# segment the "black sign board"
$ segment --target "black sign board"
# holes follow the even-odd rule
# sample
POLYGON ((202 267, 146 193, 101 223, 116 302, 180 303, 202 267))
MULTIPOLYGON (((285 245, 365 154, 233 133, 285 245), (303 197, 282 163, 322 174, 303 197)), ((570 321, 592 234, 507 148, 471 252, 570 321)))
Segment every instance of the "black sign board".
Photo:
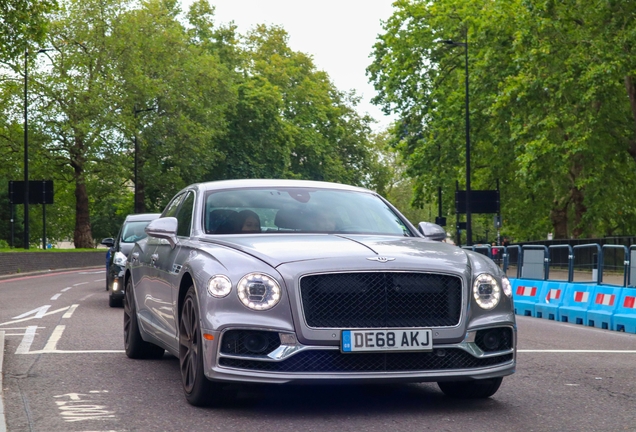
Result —
MULTIPOLYGON (((499 194, 499 190, 470 190, 470 206, 471 214, 475 214, 500 213, 499 208, 500 207, 499 194)), ((466 214, 466 191, 456 190, 455 194, 456 208, 456 213, 462 214, 466 214)))
MULTIPOLYGON (((53 204, 53 180, 29 180, 29 204, 53 204)), ((24 189, 25 181, 9 181, 9 198, 10 204, 24 204, 24 189)))
POLYGON ((439 225, 443 227, 446 226, 446 218, 444 217, 436 217, 435 220, 435 224, 439 225))
POLYGON ((456 229, 459 230, 466 230, 467 224, 466 222, 458 222, 456 226, 456 229))

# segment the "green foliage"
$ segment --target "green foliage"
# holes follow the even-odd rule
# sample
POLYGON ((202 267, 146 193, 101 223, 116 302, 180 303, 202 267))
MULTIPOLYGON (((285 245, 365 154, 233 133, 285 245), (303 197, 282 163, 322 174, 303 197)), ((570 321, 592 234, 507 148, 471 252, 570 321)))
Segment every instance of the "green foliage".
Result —
POLYGON ((635 204, 619 193, 634 181, 636 91, 629 92, 636 67, 630 41, 636 29, 636 6, 630 2, 600 2, 593 7, 580 0, 555 2, 463 0, 396 1, 394 15, 386 22, 374 48, 374 62, 367 70, 379 94, 376 100, 388 112, 397 113, 401 118, 393 130, 393 145, 401 152, 408 166, 407 173, 416 179, 417 202, 427 202, 435 189, 441 185, 449 198, 457 180, 462 185, 465 177, 464 125, 465 73, 464 47, 445 44, 440 40, 468 43, 468 59, 470 90, 471 189, 492 189, 500 179, 504 227, 512 236, 525 239, 544 238, 547 232, 554 232, 557 238, 613 234, 636 229, 635 204))

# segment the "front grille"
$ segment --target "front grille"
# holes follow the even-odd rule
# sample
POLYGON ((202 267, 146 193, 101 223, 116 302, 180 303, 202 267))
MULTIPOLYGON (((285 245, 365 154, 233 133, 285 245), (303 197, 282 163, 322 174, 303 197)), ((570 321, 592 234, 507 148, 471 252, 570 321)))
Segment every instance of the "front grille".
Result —
POLYGON ((335 350, 306 351, 297 354, 283 361, 273 362, 227 358, 220 358, 220 366, 258 371, 279 372, 316 373, 323 372, 327 373, 346 372, 406 372, 448 370, 472 369, 499 365, 512 361, 514 355, 510 354, 486 358, 477 358, 460 349, 436 349, 431 352, 399 353, 374 353, 344 354, 335 350))
POLYGON ((326 274, 305 276, 300 279, 300 288, 303 307, 307 325, 314 328, 386 328, 409 327, 435 327, 454 326, 458 324, 461 316, 462 294, 462 285, 460 277, 438 274, 389 272, 362 272, 358 273, 326 274))

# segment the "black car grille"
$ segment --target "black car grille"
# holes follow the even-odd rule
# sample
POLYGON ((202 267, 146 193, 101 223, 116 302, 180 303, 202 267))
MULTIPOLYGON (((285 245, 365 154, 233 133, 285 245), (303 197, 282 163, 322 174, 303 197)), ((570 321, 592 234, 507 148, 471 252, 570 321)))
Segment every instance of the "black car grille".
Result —
POLYGON ((300 288, 303 307, 307 325, 314 328, 386 328, 409 327, 434 327, 453 326, 458 324, 461 316, 462 294, 462 285, 460 277, 438 274, 391 272, 362 272, 356 273, 322 274, 305 276, 300 279, 300 288))
POLYGON ((322 372, 330 373, 345 372, 407 372, 472 369, 499 365, 512 361, 514 355, 510 354, 485 358, 477 358, 460 349, 436 349, 431 352, 391 353, 367 353, 345 354, 335 350, 305 351, 279 362, 274 362, 228 358, 220 358, 220 366, 258 371, 277 372, 317 373, 322 372))

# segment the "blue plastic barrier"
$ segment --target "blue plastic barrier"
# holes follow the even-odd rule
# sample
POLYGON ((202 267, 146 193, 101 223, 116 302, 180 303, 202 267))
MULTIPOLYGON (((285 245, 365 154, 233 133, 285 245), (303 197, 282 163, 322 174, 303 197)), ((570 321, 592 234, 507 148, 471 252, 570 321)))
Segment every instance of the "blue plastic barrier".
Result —
POLYGON ((535 307, 539 299, 543 295, 545 295, 544 285, 544 281, 540 280, 520 279, 511 280, 513 292, 513 297, 515 313, 520 315, 536 317, 536 312, 535 307))
POLYGON ((587 312, 587 325, 598 328, 607 329, 614 329, 613 316, 618 306, 618 301, 622 291, 621 287, 605 285, 599 285, 593 290, 587 312))
POLYGON ((536 316, 539 318, 560 321, 561 319, 559 312, 559 308, 563 303, 564 295, 567 284, 566 282, 552 281, 545 281, 544 284, 545 289, 544 290, 545 294, 543 298, 538 298, 539 302, 535 306, 536 316))
POLYGON ((617 308, 613 317, 614 318, 612 330, 622 331, 632 333, 636 333, 636 288, 630 288, 623 288, 620 296, 618 300, 617 308))
POLYGON ((565 322, 569 322, 584 325, 587 321, 587 310, 593 298, 592 294, 596 285, 580 283, 568 283, 566 286, 562 305, 559 308, 559 313, 560 321, 565 322))

